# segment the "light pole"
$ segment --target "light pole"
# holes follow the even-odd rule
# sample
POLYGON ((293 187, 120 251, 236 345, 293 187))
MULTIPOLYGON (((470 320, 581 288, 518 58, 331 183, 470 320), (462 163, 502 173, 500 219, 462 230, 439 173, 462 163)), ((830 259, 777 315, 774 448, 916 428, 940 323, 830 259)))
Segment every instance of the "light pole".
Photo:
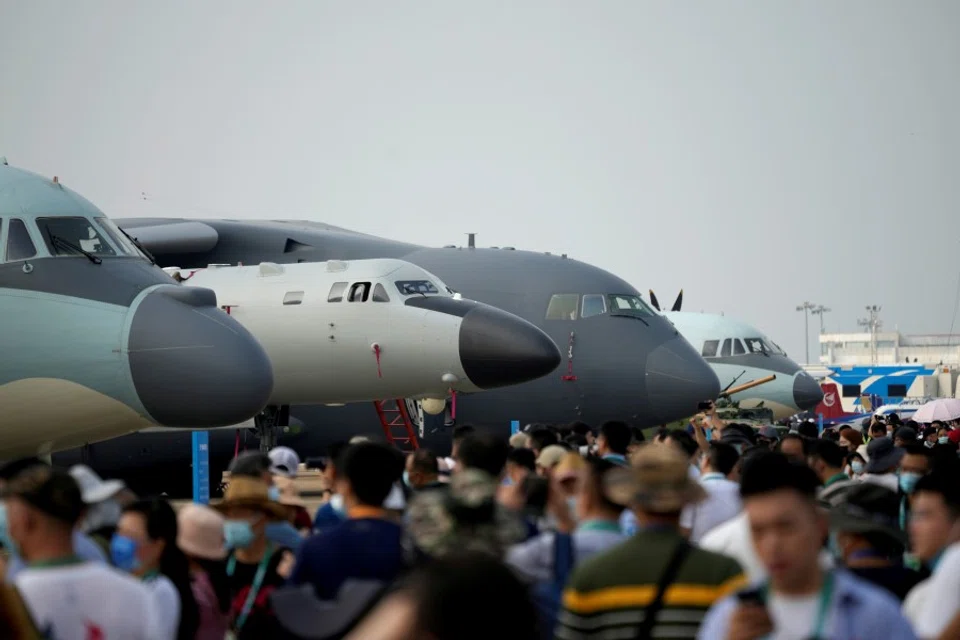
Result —
POLYGON ((818 315, 820 318, 820 332, 822 335, 825 331, 824 322, 824 314, 831 312, 832 310, 822 305, 818 305, 809 312, 814 315, 818 315))
POLYGON ((809 351, 809 311, 816 308, 814 304, 806 300, 802 305, 796 307, 797 312, 804 312, 805 322, 805 336, 806 364, 810 364, 809 351))
POLYGON ((882 325, 882 321, 879 320, 879 313, 883 307, 876 305, 871 305, 864 307, 869 314, 869 318, 858 320, 858 325, 868 329, 870 333, 870 342, 871 364, 877 365, 878 358, 877 335, 879 329, 882 325))

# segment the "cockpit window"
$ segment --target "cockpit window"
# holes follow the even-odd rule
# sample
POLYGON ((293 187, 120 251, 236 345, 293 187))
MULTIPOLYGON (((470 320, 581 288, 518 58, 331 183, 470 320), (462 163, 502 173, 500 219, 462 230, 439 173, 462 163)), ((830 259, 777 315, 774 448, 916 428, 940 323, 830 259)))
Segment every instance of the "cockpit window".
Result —
POLYGON ((731 346, 732 340, 728 338, 724 340, 721 349, 721 357, 727 357, 731 356, 731 346))
POLYGON ((748 351, 751 353, 761 353, 776 354, 777 350, 765 339, 758 337, 744 338, 748 351))
POLYGON ((576 320, 579 300, 580 296, 577 294, 555 294, 550 299, 546 313, 545 319, 550 320, 576 320))
POLYGON ((23 221, 15 218, 10 220, 8 228, 6 251, 5 260, 9 262, 24 260, 33 257, 37 254, 36 248, 23 221))
POLYGON ((436 294, 440 292, 433 283, 427 280, 412 280, 410 281, 396 281, 395 283, 401 295, 405 296, 423 294, 421 295, 436 294))
POLYGON ((348 299, 349 302, 365 302, 368 300, 370 291, 370 282, 358 282, 351 286, 348 299))
POLYGON ((638 295, 618 294, 611 294, 607 296, 611 315, 648 316, 655 316, 653 310, 638 295))
POLYGON ((105 217, 99 217, 94 219, 113 243, 125 255, 141 257, 147 258, 129 239, 119 228, 113 221, 105 217))
POLYGON ((56 256, 72 256, 81 255, 85 252, 95 256, 116 256, 117 254, 104 237, 88 219, 83 217, 45 217, 36 219, 36 223, 51 255, 56 256))
POLYGON ((716 357, 720 342, 719 340, 708 340, 703 343, 702 354, 701 352, 702 357, 716 357))
POLYGON ((739 339, 733 339, 733 355, 745 355, 746 351, 741 340, 739 339))
POLYGON ((372 299, 375 302, 389 302, 390 300, 386 290, 381 283, 375 283, 372 299))
POLYGON ((581 317, 584 318, 604 314, 606 311, 606 300, 604 295, 600 294, 586 294, 582 296, 581 317))

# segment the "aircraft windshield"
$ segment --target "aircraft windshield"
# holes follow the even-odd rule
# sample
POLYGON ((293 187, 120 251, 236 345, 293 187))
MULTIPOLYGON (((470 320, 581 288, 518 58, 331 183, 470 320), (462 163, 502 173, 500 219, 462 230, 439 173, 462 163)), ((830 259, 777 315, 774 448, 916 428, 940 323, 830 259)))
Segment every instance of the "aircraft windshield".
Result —
POLYGON ((750 353, 762 353, 782 355, 781 350, 768 340, 761 337, 750 337, 743 339, 750 353))
POLYGON ((116 257, 118 253, 95 226, 86 217, 42 217, 36 219, 36 224, 51 255, 56 256, 77 256, 85 253, 98 257, 116 257))
POLYGON ((607 296, 609 309, 611 315, 650 317, 655 315, 652 309, 638 295, 616 294, 611 294, 607 296))
POLYGON ((105 233, 113 243, 120 249, 122 254, 150 259, 141 252, 119 228, 113 221, 105 217, 99 217, 95 219, 105 233))
POLYGON ((412 281, 396 281, 395 284, 401 294, 405 296, 416 295, 430 295, 439 294, 439 290, 432 282, 425 280, 414 280, 412 281))

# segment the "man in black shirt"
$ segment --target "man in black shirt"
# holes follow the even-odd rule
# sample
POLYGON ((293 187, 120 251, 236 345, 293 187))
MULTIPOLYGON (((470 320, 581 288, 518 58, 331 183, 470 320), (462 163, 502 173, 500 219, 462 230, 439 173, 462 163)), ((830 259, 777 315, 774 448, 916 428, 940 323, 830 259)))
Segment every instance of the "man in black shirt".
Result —
POLYGON ((849 489, 842 500, 832 505, 830 513, 831 530, 836 534, 836 539, 845 567, 857 576, 889 591, 902 601, 906 595, 922 578, 921 574, 903 566, 902 557, 907 540, 906 535, 899 527, 899 498, 895 492, 875 484, 861 483, 849 489))

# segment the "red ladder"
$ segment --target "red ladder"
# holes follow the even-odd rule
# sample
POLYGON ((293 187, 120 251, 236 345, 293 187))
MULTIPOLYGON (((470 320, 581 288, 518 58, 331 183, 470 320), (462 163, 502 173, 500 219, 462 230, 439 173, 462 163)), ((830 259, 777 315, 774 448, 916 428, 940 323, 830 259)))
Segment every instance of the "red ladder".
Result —
POLYGON ((404 399, 374 400, 375 408, 388 442, 402 450, 416 450, 419 446, 414 427, 409 416, 404 399), (396 435, 394 430, 399 427, 403 429, 404 435, 396 435), (393 403, 395 408, 388 408, 387 403, 393 403))

